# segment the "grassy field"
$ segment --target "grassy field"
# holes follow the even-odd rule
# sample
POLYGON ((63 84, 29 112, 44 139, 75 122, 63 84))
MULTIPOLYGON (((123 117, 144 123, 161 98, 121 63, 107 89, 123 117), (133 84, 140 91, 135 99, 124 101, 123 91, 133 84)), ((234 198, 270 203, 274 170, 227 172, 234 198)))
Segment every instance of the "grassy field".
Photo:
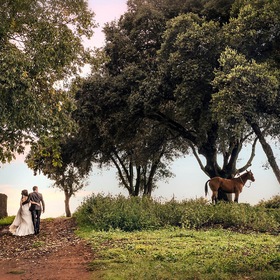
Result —
MULTIPOLYGON (((115 280, 183 280, 193 279, 200 280, 280 280, 280 196, 276 196, 268 201, 263 201, 254 207, 248 204, 220 203, 214 206, 203 199, 180 201, 171 200, 163 203, 159 201, 146 198, 115 196, 93 195, 85 200, 74 214, 79 229, 76 233, 91 244, 95 256, 91 263, 94 279, 115 280)), ((2 224, 9 224, 12 220, 8 218, 2 221, 2 224)))
POLYGON ((78 208, 74 215, 77 220, 79 227, 78 234, 89 241, 92 245, 95 257, 91 264, 94 275, 106 280, 186 280, 190 279, 205 280, 215 279, 236 280, 242 279, 257 280, 280 280, 280 196, 273 197, 270 201, 263 201, 256 206, 252 206, 247 204, 223 203, 213 206, 203 199, 179 201, 172 200, 162 203, 161 201, 145 198, 115 196, 92 195, 78 208))
POLYGON ((150 231, 124 232, 116 230, 104 232, 85 230, 79 230, 79 235, 91 242, 96 258, 92 261, 91 266, 95 273, 99 272, 101 279, 120 280, 134 280, 179 279, 199 279, 203 280, 216 279, 242 279, 273 280, 280 279, 280 236, 262 233, 240 233, 221 229, 199 230, 190 230, 175 228, 166 229, 150 231))

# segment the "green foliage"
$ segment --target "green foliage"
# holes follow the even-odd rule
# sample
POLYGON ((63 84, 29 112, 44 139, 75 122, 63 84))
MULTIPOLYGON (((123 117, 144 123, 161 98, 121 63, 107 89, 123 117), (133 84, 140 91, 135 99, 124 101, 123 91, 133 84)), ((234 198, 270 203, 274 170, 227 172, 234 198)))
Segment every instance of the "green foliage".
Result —
POLYGON ((35 241, 32 245, 33 248, 37 248, 41 247, 45 245, 45 242, 43 241, 35 241))
POLYGON ((90 243, 95 253, 95 257, 91 264, 91 269, 106 279, 159 279, 168 279, 185 280, 190 279, 207 280, 222 279, 231 280, 251 278, 256 280, 269 279, 279 279, 279 263, 280 257, 279 250, 280 234, 279 236, 280 223, 262 206, 251 206, 246 204, 222 203, 211 205, 205 199, 187 200, 180 202, 173 199, 164 203, 147 198, 115 196, 93 195, 87 199, 77 210, 75 214, 80 229, 76 232, 90 243), (264 230, 268 233, 259 233, 264 230))
POLYGON ((145 96, 138 90, 142 83, 156 70, 156 52, 160 47, 161 35, 165 27, 165 19, 162 13, 150 4, 137 2, 137 11, 125 13, 118 22, 114 21, 105 25, 104 31, 107 43, 104 48, 104 53, 107 58, 100 66, 99 70, 83 82, 76 97, 77 103, 77 109, 75 113, 75 118, 80 125, 80 129, 76 140, 78 144, 76 152, 80 164, 92 164, 95 160, 101 165, 109 165, 115 167, 121 186, 127 189, 130 195, 150 195, 158 180, 163 180, 173 175, 168 171, 169 163, 178 155, 178 140, 170 141, 170 136, 166 132, 166 128, 154 121, 142 118, 144 106, 140 103, 145 102, 145 96))
POLYGON ((275 195, 277 196, 273 196, 271 199, 264 201, 266 200, 261 200, 258 204, 258 206, 260 206, 270 209, 280 209, 280 195, 275 195))
POLYGON ((229 45, 249 58, 253 58, 262 61, 268 58, 269 62, 279 64, 279 43, 278 45, 279 38, 280 8, 280 4, 278 0, 246 0, 244 1, 235 1, 232 11, 234 15, 231 19, 229 24, 224 27, 225 33, 225 37, 229 45))
POLYGON ((181 226, 182 221, 182 217, 185 211, 185 203, 179 203, 174 199, 170 199, 172 200, 162 203, 161 203, 154 201, 150 201, 153 203, 157 204, 155 207, 156 212, 154 214, 156 215, 157 219, 159 219, 161 226, 165 227, 172 226, 170 227, 177 226, 181 226))
POLYGON ((154 228, 158 227, 158 222, 153 214, 155 205, 151 202, 149 198, 144 198, 134 197, 126 198, 120 195, 116 197, 109 195, 105 196, 98 194, 90 197, 78 208, 74 214, 78 222, 96 230, 100 230, 119 229, 129 231, 154 228))
POLYGON ((0 31, 0 140, 0 162, 4 163, 12 160, 16 153, 23 153, 25 145, 45 134, 66 133, 70 122, 69 113, 73 104, 69 92, 57 89, 62 80, 71 77, 79 72, 79 68, 88 60, 89 52, 82 46, 82 36, 90 37, 93 33, 92 29, 95 25, 93 19, 93 13, 89 11, 87 1, 81 0, 72 1, 58 0, 43 1, 20 0, 11 1, 2 0, 0 7, 1 24, 0 31))
POLYGON ((167 227, 180 227, 192 229, 197 229, 213 227, 230 228, 235 230, 279 233, 280 229, 279 215, 277 216, 259 206, 251 206, 247 204, 225 203, 220 203, 214 206, 203 199, 189 200, 178 202, 173 199, 164 203, 145 197, 144 198, 134 197, 126 198, 120 195, 116 197, 109 195, 105 196, 100 194, 87 198, 74 214, 79 224, 97 230, 102 230, 119 229, 125 231, 156 229, 167 227))
POLYGON ((246 60, 245 56, 230 48, 226 48, 219 58, 220 68, 215 71, 215 77, 212 83, 217 91, 212 97, 212 111, 218 122, 225 124, 220 127, 228 133, 233 130, 236 135, 246 132, 246 123, 250 121, 258 122, 261 116, 264 123, 270 119, 271 115, 264 114, 264 112, 272 112, 274 104, 276 103, 278 98, 279 84, 278 78, 279 72, 272 68, 267 63, 258 64, 255 60, 250 61, 246 60))
MULTIPOLYGON (((152 156, 162 152, 162 147, 168 146, 168 156, 171 161, 179 150, 186 154, 191 150, 204 173, 211 177, 217 176, 231 178, 251 165, 255 154, 256 139, 263 138, 261 143, 275 174, 279 174, 273 153, 269 151, 270 145, 265 142, 267 135, 279 136, 279 20, 279 0, 260 0, 246 1, 220 0, 188 1, 172 0, 129 0, 128 11, 118 20, 107 24, 104 29, 106 40, 104 51, 105 60, 101 64, 96 74, 82 82, 77 97, 78 108, 77 113, 80 130, 78 142, 82 148, 76 152, 89 166, 95 160, 102 164, 116 164, 116 157, 123 160, 117 167, 122 185, 129 190, 129 195, 138 195, 139 191, 128 185, 132 182, 139 182, 148 177, 146 171, 150 165, 137 165, 143 158, 150 161, 152 156), (243 166, 237 166, 240 153, 245 145, 251 144, 251 152, 243 166), (123 173, 119 172, 123 166, 130 166, 131 173, 127 167, 123 173), (164 141, 160 143, 155 135, 164 137, 164 141), (132 174, 142 174, 136 178, 132 174), (146 150, 151 157, 147 158, 146 150)), ((162 157, 162 162, 166 163, 166 158, 162 157)), ((151 179, 156 181, 156 175, 151 179)), ((159 169, 159 164, 154 169, 159 169)))
POLYGON ((257 206, 265 208, 265 211, 270 214, 268 215, 274 216, 274 217, 280 224, 280 197, 279 195, 275 195, 277 196, 274 196, 270 199, 265 201, 263 200, 259 202, 257 206))
POLYGON ((185 214, 182 220, 186 227, 193 228, 201 228, 206 226, 214 227, 231 228, 239 230, 250 230, 264 232, 279 232, 280 228, 279 220, 278 222, 275 217, 260 207, 254 207, 247 204, 225 203, 220 203, 216 206, 210 205, 202 205, 196 202, 187 206, 185 214))
POLYGON ((65 212, 67 217, 71 217, 71 214, 69 202, 71 197, 76 193, 87 185, 87 177, 83 171, 81 166, 78 168, 70 161, 71 153, 69 146, 65 144, 67 138, 63 134, 60 138, 56 137, 41 137, 38 142, 33 144, 30 151, 25 160, 29 168, 33 170, 35 175, 41 172, 48 178, 54 181, 53 187, 57 188, 64 192, 65 198, 65 212))
POLYGON ((3 226, 12 224, 13 220, 14 220, 15 216, 10 216, 0 219, 0 225, 2 225, 3 226))

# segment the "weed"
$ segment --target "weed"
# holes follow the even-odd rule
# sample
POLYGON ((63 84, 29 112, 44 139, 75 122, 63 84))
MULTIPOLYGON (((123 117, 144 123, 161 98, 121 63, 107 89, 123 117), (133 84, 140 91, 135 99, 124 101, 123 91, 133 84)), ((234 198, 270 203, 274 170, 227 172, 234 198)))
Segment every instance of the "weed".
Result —
POLYGON ((32 245, 33 248, 36 248, 41 247, 45 245, 45 242, 43 241, 35 241, 32 245))

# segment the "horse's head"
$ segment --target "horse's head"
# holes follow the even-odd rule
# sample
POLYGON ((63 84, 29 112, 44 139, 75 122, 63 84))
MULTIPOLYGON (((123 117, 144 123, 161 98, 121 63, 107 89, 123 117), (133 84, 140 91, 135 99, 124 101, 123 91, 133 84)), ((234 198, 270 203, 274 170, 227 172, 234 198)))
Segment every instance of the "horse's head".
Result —
POLYGON ((255 179, 253 174, 250 169, 249 171, 247 170, 246 170, 248 178, 249 181, 250 179, 253 183, 255 180, 255 179))

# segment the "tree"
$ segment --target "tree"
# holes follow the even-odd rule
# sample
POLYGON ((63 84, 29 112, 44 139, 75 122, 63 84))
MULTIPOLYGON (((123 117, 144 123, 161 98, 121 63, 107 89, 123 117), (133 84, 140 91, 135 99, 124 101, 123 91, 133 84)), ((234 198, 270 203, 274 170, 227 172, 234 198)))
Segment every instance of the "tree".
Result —
MULTIPOLYGON (((238 118, 236 122, 238 126, 241 119, 249 125, 257 136, 279 183, 280 183, 280 172, 272 149, 270 145, 271 140, 275 137, 279 138, 279 70, 279 43, 280 36, 279 27, 280 19, 279 15, 280 11, 280 5, 279 1, 265 1, 255 0, 253 1, 243 1, 242 4, 236 5, 232 10, 236 15, 224 29, 227 42, 238 52, 233 55, 234 51, 226 51, 221 60, 221 67, 217 73, 216 81, 215 82, 219 89, 219 95, 223 96, 231 94, 233 99, 232 106, 237 105, 240 110, 238 118)), ((219 111, 223 106, 218 106, 219 111)), ((236 121, 236 115, 232 116, 236 121)))
MULTIPOLYGON (((203 171, 209 176, 231 177, 247 168, 251 164, 254 154, 256 140, 251 137, 253 127, 248 125, 242 134, 220 134, 223 123, 219 123, 213 118, 210 105, 212 97, 215 92, 211 85, 218 57, 225 46, 228 30, 237 30, 235 18, 226 25, 221 27, 214 22, 204 20, 195 15, 187 14, 173 19, 168 24, 164 36, 164 40, 160 51, 159 70, 161 74, 153 78, 152 82, 148 83, 149 87, 145 88, 146 92, 150 91, 150 111, 148 115, 178 132, 190 145, 203 171), (242 145, 252 139, 252 152, 246 164, 237 170, 236 164, 242 145), (223 160, 221 168, 217 161, 217 153, 222 153, 223 160), (166 113, 166 106, 174 108, 175 114, 166 113), (199 154, 203 155, 207 161, 205 166, 199 158, 199 154), (164 82, 169 86, 163 86, 164 82)), ((264 34, 263 38, 259 41, 246 38, 247 46, 251 41, 253 46, 246 48, 247 53, 255 55, 262 59, 269 59, 277 57, 277 50, 278 46, 274 40, 278 38, 277 25, 278 20, 276 16, 275 25, 270 26, 270 33, 264 32, 252 32, 248 34, 264 34), (262 46, 264 51, 260 52, 262 46)), ((237 43, 241 41, 240 47, 244 47, 243 40, 237 40, 246 34, 245 28, 243 34, 238 27, 235 38, 232 31, 228 41, 237 43)), ((260 26, 259 19, 256 15, 262 15, 268 21, 268 11, 258 11, 256 2, 252 14, 260 26)), ((275 0, 272 6, 266 5, 267 10, 272 10, 276 4, 275 0)), ((247 15, 244 11, 248 11, 249 7, 240 10, 240 14, 247 15)))
POLYGON ((165 125, 185 139, 198 161, 203 171, 210 177, 218 176, 225 177, 232 177, 237 173, 243 171, 251 165, 255 151, 256 139, 261 140, 263 135, 257 133, 256 127, 249 124, 242 126, 243 130, 238 134, 229 134, 222 133, 224 124, 216 121, 212 116, 211 100, 215 90, 210 82, 214 79, 215 69, 218 65, 218 60, 227 43, 237 48, 245 54, 252 58, 256 58, 261 61, 268 61, 273 64, 278 63, 279 47, 279 29, 277 28, 279 20, 279 3, 274 1, 245 1, 241 6, 235 6, 236 17, 231 19, 228 24, 221 25, 221 22, 210 21, 193 14, 181 15, 169 21, 163 39, 157 62, 156 70, 144 80, 138 93, 133 92, 135 102, 134 106, 139 106, 139 99, 134 96, 145 97, 145 102, 141 103, 146 116, 165 125), (252 143, 252 151, 245 165, 237 168, 237 160, 242 147, 246 143, 252 143), (217 158, 218 154, 222 154, 223 161, 220 167, 217 158), (206 164, 201 161, 199 155, 205 156, 206 164))
POLYGON ((93 13, 88 10, 87 2, 82 0, 73 1, 57 0, 40 1, 34 0, 18 0, 12 1, 2 0, 0 7, 1 24, 0 31, 0 139, 1 146, 0 151, 0 161, 4 163, 11 160, 16 153, 22 153, 26 144, 43 134, 54 133, 60 133, 60 128, 68 121, 61 109, 61 104, 71 106, 68 93, 62 90, 57 90, 59 82, 76 74, 85 62, 89 54, 82 45, 82 36, 90 37, 94 30, 93 13))
MULTIPOLYGON (((131 196, 145 195, 150 196, 158 180, 166 179, 172 175, 168 170, 168 163, 180 153, 176 150, 174 139, 169 139, 161 126, 156 125, 150 120, 144 120, 139 117, 137 110, 133 111, 127 111, 127 100, 121 98, 121 96, 114 94, 114 90, 122 91, 122 84, 110 77, 106 76, 94 75, 83 83, 76 97, 77 103, 77 109, 74 113, 74 118, 77 122, 79 127, 78 132, 73 140, 73 147, 72 160, 76 166, 84 166, 84 170, 90 171, 93 163, 97 163, 101 166, 114 166, 117 170, 120 185, 126 189, 131 196)), ((130 77, 126 74, 127 79, 130 77)))
MULTIPOLYGON (((194 14, 186 14, 172 19, 168 24, 164 36, 164 41, 161 47, 158 64, 160 75, 156 75, 145 90, 150 93, 151 99, 157 97, 157 102, 153 102, 153 106, 147 116, 151 118, 156 119, 181 135, 189 145, 197 159, 202 170, 210 177, 218 176, 230 178, 238 172, 245 170, 251 163, 252 158, 250 157, 245 165, 239 168, 236 167, 238 155, 244 142, 248 139, 249 134, 245 134, 242 138, 233 137, 229 138, 222 138, 219 134, 219 124, 212 118, 211 107, 210 107, 212 95, 214 92, 211 82, 214 77, 214 70, 218 65, 218 59, 220 54, 224 47, 223 38, 223 32, 218 22, 211 21, 209 22, 194 14), (222 166, 219 165, 217 157, 220 152, 223 158, 222 166), (205 157, 206 162, 205 166, 200 159, 199 154, 205 157), (158 88, 154 86, 149 88, 150 85, 160 85, 158 88), (163 83, 168 85, 163 87, 163 83), (174 108, 172 112, 169 108, 174 108)), ((252 152, 254 152, 254 145, 252 152)))
POLYGON ((26 162, 29 168, 33 170, 35 175, 41 172, 50 179, 54 181, 53 187, 56 187, 64 192, 65 198, 65 209, 66 217, 71 217, 70 204, 69 206, 70 198, 77 192, 83 188, 87 185, 86 177, 82 171, 78 168, 73 165, 70 161, 70 152, 69 147, 66 142, 63 143, 54 138, 49 137, 45 139, 41 138, 38 142, 31 147, 31 150, 26 158, 26 162))
MULTIPOLYGON (((189 44, 189 62, 182 63, 186 57, 180 56, 179 51, 184 49, 184 43, 188 44, 188 36, 183 37, 175 48, 179 47, 178 55, 172 62, 163 53, 168 51, 168 47, 162 51, 162 59, 158 60, 158 51, 161 46, 163 33, 167 19, 175 14, 178 15, 182 11, 181 6, 170 14, 160 5, 153 5, 153 1, 132 1, 128 3, 129 11, 122 17, 118 23, 114 22, 105 26, 106 43, 104 51, 108 58, 101 70, 101 74, 98 80, 87 81, 77 96, 80 131, 79 136, 83 135, 82 139, 83 155, 88 150, 88 156, 83 156, 88 163, 96 159, 102 162, 103 157, 96 157, 96 151, 101 150, 114 157, 109 157, 106 159, 114 162, 117 167, 123 183, 131 193, 135 193, 136 186, 128 183, 133 178, 130 166, 135 166, 137 170, 133 174, 141 174, 139 165, 131 163, 136 161, 131 156, 139 143, 137 131, 144 123, 163 134, 166 139, 172 139, 174 143, 178 142, 183 146, 193 150, 198 159, 192 136, 187 130, 195 127, 199 128, 197 142, 204 140, 203 144, 199 143, 205 150, 204 155, 209 159, 206 167, 208 176, 233 176, 233 171, 227 172, 223 169, 217 169, 215 165, 218 151, 216 145, 216 137, 217 128, 214 122, 210 123, 209 104, 212 92, 212 88, 209 82, 214 78, 213 71, 222 48, 220 29, 220 23, 208 22, 193 14, 186 16, 176 25, 175 21, 174 33, 170 32, 169 42, 172 46, 177 35, 182 34, 188 30, 193 39, 189 44), (115 158, 121 159, 121 166, 129 166, 124 169, 129 178, 125 180, 115 158), (192 51, 200 47, 196 61, 197 65, 192 64, 192 51), (187 91, 183 88, 193 75, 196 80, 191 82, 187 91), (188 75, 179 87, 176 84, 184 74, 188 75), (184 101, 185 95, 180 95, 183 90, 191 94, 184 101), (114 147, 118 153, 112 154, 112 149, 107 152, 108 147, 114 147), (210 135, 207 139, 203 138, 206 132, 210 135), (185 128, 184 123, 193 125, 185 128), (167 76, 171 71, 173 77, 167 76), (133 150, 130 143, 134 143, 133 150), (177 93, 173 92, 176 87, 177 93), (201 46, 199 40, 203 41, 201 46), (208 123, 210 124, 207 132, 208 123)), ((175 151, 179 146, 168 144, 175 151)), ((135 182, 139 184, 140 180, 136 178, 135 182)), ((143 131, 145 136, 149 129, 143 131)))
POLYGON ((278 43, 280 38, 279 26, 280 22, 280 2, 276 0, 254 0, 250 1, 247 0, 243 1, 236 1, 232 9, 233 16, 228 24, 223 27, 226 43, 232 48, 236 50, 240 53, 246 56, 247 59, 254 59, 258 62, 266 62, 279 67, 279 60, 280 62, 279 51, 280 47, 278 43))
MULTIPOLYGON (((155 120, 164 125, 178 137, 182 137, 198 159, 198 152, 206 157, 207 162, 205 167, 199 159, 200 167, 211 177, 215 176, 230 177, 237 173, 236 165, 237 155, 244 140, 237 142, 233 138, 229 144, 229 152, 225 152, 223 168, 217 164, 217 154, 221 151, 218 145, 218 124, 211 120, 210 102, 213 91, 210 83, 214 76, 213 70, 218 64, 217 60, 223 48, 222 40, 223 36, 220 23, 203 19, 193 14, 183 15, 173 19, 167 27, 158 60, 157 55, 157 47, 161 44, 161 39, 153 40, 149 37, 142 37, 146 34, 151 35, 145 20, 135 26, 132 19, 145 18, 145 4, 148 8, 153 2, 148 1, 141 5, 136 1, 132 1, 135 5, 131 10, 132 15, 127 14, 121 19, 114 33, 125 37, 129 50, 138 50, 134 57, 131 51, 120 51, 117 43, 120 39, 116 35, 113 37, 107 36, 108 43, 105 47, 105 51, 111 59, 113 67, 119 71, 111 71, 110 62, 107 66, 109 73, 122 79, 121 75, 130 69, 132 64, 131 58, 136 57, 138 70, 141 75, 133 75, 139 78, 132 88, 131 84, 136 80, 122 80, 128 91, 122 91, 130 101, 129 106, 129 111, 139 110, 140 116, 155 120), (142 34, 141 40, 135 41, 136 34, 142 34), (152 48, 147 42, 157 42, 152 48), (130 24, 124 24, 127 20, 130 24)), ((241 170, 249 166, 252 160, 250 156, 247 164, 241 170)), ((158 10, 153 6, 154 14, 158 15, 158 10)))
MULTIPOLYGON (((174 6, 173 13, 166 12, 164 4, 173 5, 170 1, 166 1, 162 4, 155 1, 140 2, 136 1, 128 1, 129 12, 124 15, 118 23, 114 22, 106 26, 104 30, 107 42, 104 51, 108 58, 101 70, 101 78, 96 81, 96 76, 90 81, 86 81, 77 96, 78 104, 77 116, 80 127, 79 142, 82 157, 88 163, 95 161, 102 163, 112 162, 117 168, 121 183, 126 187, 131 195, 139 194, 140 181, 144 183, 148 165, 153 170, 157 165, 147 162, 143 165, 139 165, 139 158, 141 154, 145 154, 141 148, 143 144, 139 139, 139 131, 145 122, 146 127, 152 127, 158 134, 162 132, 166 139, 173 139, 173 158, 177 150, 174 139, 182 146, 181 135, 170 133, 173 128, 167 130, 157 129, 163 125, 154 125, 155 121, 152 117, 145 118, 151 103, 150 97, 143 93, 142 88, 146 88, 146 82, 150 83, 149 77, 157 71, 156 56, 162 40, 161 35, 164 31, 166 19, 191 7, 174 6), (136 150, 141 151, 135 154, 136 150)), ((160 150, 160 144, 154 154, 164 156, 160 150)), ((149 133, 149 128, 144 131, 140 137, 149 133)), ((150 195, 152 188, 150 183, 148 194, 150 195)), ((172 145, 168 144, 169 151, 172 145)), ((156 96, 154 102, 158 101, 156 96)), ((167 110, 172 111, 172 107, 167 110)))
POLYGON ((80 175, 77 168, 76 168, 71 164, 69 165, 68 165, 63 168, 56 168, 52 174, 49 173, 48 179, 54 180, 53 188, 54 187, 58 188, 64 192, 65 198, 65 209, 66 217, 71 217, 70 204, 69 206, 70 199, 75 193, 84 188, 87 184, 87 182, 85 178, 80 175))
MULTIPOLYGON (((230 178, 248 168, 254 160, 256 141, 265 135, 263 129, 268 133, 274 131, 276 136, 279 123, 276 117, 267 127, 265 121, 259 126, 262 130, 260 135, 255 126, 250 123, 248 119, 241 123, 227 123, 216 117, 213 99, 223 84, 217 86, 213 81, 217 76, 216 69, 220 68, 219 59, 227 46, 235 48, 249 60, 255 58, 257 63, 268 63, 267 67, 261 64, 262 73, 272 73, 269 68, 275 68, 279 63, 279 21, 279 2, 267 0, 225 2, 215 1, 186 1, 176 9, 176 1, 163 1, 151 0, 147 1, 131 0, 128 4, 128 11, 119 21, 108 24, 104 31, 106 35, 106 44, 104 51, 108 58, 102 68, 101 81, 104 77, 107 100, 97 116, 103 121, 111 120, 105 130, 113 132, 118 144, 134 140, 138 129, 146 120, 165 128, 166 138, 183 139, 187 152, 192 151, 202 170, 210 177, 218 176, 230 178), (219 3, 232 4, 231 17, 211 14, 209 7, 219 7, 219 3), (240 152, 244 145, 251 145, 251 153, 243 166, 237 166, 240 152), (165 9, 170 4, 171 10, 165 9), (230 125, 232 126, 230 130, 226 130, 230 125)), ((88 86, 83 92, 92 91, 92 97, 98 92, 97 86, 88 86)), ((263 89, 270 91, 276 84, 271 83, 267 89, 263 83, 263 89)), ((262 108, 254 101, 255 109, 261 113, 262 108)), ((94 99, 87 103, 88 108, 95 106, 94 99)), ((260 82, 273 82, 271 78, 265 79, 260 82)), ((255 72, 259 66, 254 66, 251 70, 255 72)), ((235 89, 236 99, 239 89, 235 89)), ((273 109, 278 113, 277 105, 273 109)), ((229 116, 235 113, 228 111, 229 116)), ((238 87, 243 84, 234 83, 238 87)), ((250 73, 252 80, 254 75, 250 73)))
POLYGON ((128 0, 127 4, 129 12, 137 12, 138 9, 144 7, 142 6, 147 6, 151 8, 160 12, 166 20, 173 18, 181 14, 191 13, 189 12, 195 13, 202 17, 205 17, 209 20, 214 20, 223 23, 228 21, 230 17, 231 6, 236 1, 232 0, 171 0, 150 0, 146 1, 138 0, 128 0))
MULTIPOLYGON (((196 155, 203 170, 211 177, 215 176, 230 177, 236 173, 242 171, 250 165, 253 159, 256 140, 259 139, 278 180, 280 176, 278 167, 272 150, 265 138, 268 135, 280 135, 276 132, 279 125, 279 109, 277 105, 279 97, 279 74, 275 69, 279 64, 279 12, 280 6, 278 1, 255 1, 246 1, 235 10, 237 18, 232 18, 227 25, 222 25, 221 30, 216 32, 220 37, 221 41, 216 45, 207 35, 212 34, 208 31, 203 37, 199 34, 205 34, 202 30, 211 23, 202 23, 200 29, 195 24, 199 21, 196 19, 192 26, 184 24, 183 17, 190 19, 190 15, 178 17, 171 21, 167 29, 161 49, 161 57, 164 81, 168 80, 172 87, 164 91, 170 95, 170 100, 179 112, 178 105, 185 117, 192 120, 199 119, 200 123, 195 126, 188 120, 188 127, 185 121, 178 116, 168 117, 164 112, 163 107, 159 107, 157 114, 150 112, 154 117, 174 127, 191 143, 195 156, 197 151, 207 159, 205 167, 196 155), (231 45, 250 59, 254 58, 263 64, 253 63, 245 67, 242 61, 227 60, 227 65, 223 64, 224 72, 219 77, 219 93, 215 94, 215 89, 209 87, 217 66, 216 60, 226 44, 231 45), (246 143, 252 142, 252 152, 246 164, 237 171, 236 162, 242 145, 246 143), (222 123, 213 117, 208 118, 208 127, 200 114, 201 110, 211 116, 213 111, 222 109, 227 101, 231 109, 226 111, 222 123), (204 99, 205 107, 197 106, 194 100, 198 100, 202 96, 208 96, 208 100, 204 99), (223 164, 221 168, 217 164, 217 152, 222 153, 223 157, 223 164), (241 123, 236 119, 234 108, 238 110, 239 116, 243 115, 245 122, 241 123), (212 98, 219 97, 220 104, 212 102, 212 98), (204 140, 199 135, 204 129, 204 140), (182 99, 185 103, 183 108, 179 103, 182 99), (230 122, 225 123, 225 117, 230 118, 230 122), (255 114, 252 119, 252 114, 248 115, 248 111, 255 114), (230 133, 227 129, 230 125, 232 129, 230 133), (234 97, 238 102, 231 103, 234 97), (251 136, 256 135, 256 139, 251 136)), ((160 91, 152 89, 155 93, 160 91)), ((215 38, 214 32, 211 38, 215 38)))
POLYGON ((280 171, 272 150, 265 138, 270 135, 271 127, 279 127, 279 84, 279 70, 271 68, 268 63, 262 63, 258 64, 255 60, 250 61, 246 60, 245 56, 239 54, 234 50, 227 48, 220 58, 220 67, 216 72, 215 78, 212 83, 218 90, 213 96, 212 106, 219 122, 224 124, 223 129, 227 130, 227 133, 238 134, 248 130, 248 126, 253 130, 259 140, 278 181, 280 184, 280 171))

